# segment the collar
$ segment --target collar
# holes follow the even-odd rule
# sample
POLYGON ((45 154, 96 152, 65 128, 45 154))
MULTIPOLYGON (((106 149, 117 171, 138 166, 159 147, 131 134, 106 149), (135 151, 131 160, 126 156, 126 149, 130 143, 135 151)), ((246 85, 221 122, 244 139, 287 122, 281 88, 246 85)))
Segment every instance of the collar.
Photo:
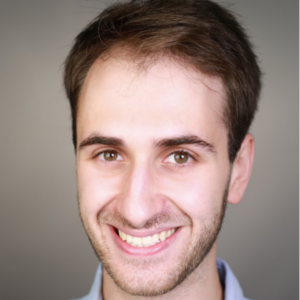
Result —
MULTIPOLYGON (((221 283, 225 292, 224 300, 250 300, 244 297, 243 292, 235 276, 229 266, 226 262, 222 260, 217 258, 217 267, 221 283)), ((92 287, 89 294, 84 297, 76 300, 103 300, 102 293, 102 264, 100 263, 97 269, 92 287)))

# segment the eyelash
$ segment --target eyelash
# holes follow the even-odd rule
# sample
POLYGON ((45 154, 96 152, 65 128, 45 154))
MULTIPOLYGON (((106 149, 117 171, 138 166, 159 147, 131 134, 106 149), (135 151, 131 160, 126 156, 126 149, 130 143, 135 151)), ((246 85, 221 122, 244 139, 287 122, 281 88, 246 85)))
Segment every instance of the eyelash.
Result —
MULTIPOLYGON (((168 155, 164 160, 165 160, 172 155, 177 153, 182 154, 187 154, 192 160, 197 161, 193 155, 188 151, 183 149, 179 149, 175 150, 168 155)), ((189 165, 189 160, 188 162, 180 164, 179 163, 175 164, 176 166, 181 167, 185 167, 188 163, 189 165)))
MULTIPOLYGON (((115 152, 122 157, 123 156, 119 153, 120 152, 114 149, 103 149, 105 150, 101 150, 99 153, 98 151, 95 155, 94 154, 92 158, 95 159, 100 157, 100 155, 105 153, 106 152, 115 152)), ((107 162, 109 162, 104 159, 101 161, 107 162)))
MULTIPOLYGON (((197 160, 189 151, 182 149, 176 149, 167 155, 163 160, 163 161, 165 160, 172 155, 176 154, 177 153, 183 154, 187 154, 192 160, 197 161, 197 160)), ((117 150, 111 149, 105 149, 101 151, 96 153, 93 157, 93 159, 99 158, 101 154, 103 154, 106 152, 115 152, 122 157, 122 156, 117 150)), ((190 162, 185 162, 187 163, 178 164, 180 163, 175 163, 175 165, 179 167, 183 167, 187 165, 190 162)), ((108 163, 109 161, 102 159, 103 162, 108 163)))

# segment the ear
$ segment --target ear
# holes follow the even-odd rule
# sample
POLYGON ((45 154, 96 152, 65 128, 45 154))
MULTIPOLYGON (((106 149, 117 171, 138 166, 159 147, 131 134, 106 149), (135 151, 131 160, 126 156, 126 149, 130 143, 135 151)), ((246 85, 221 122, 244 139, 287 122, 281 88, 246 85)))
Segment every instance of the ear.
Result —
POLYGON ((228 195, 228 202, 232 204, 236 204, 240 202, 243 196, 247 186, 250 179, 253 164, 254 156, 254 138, 251 134, 247 134, 244 139, 240 148, 238 152, 232 167, 231 177, 228 195))

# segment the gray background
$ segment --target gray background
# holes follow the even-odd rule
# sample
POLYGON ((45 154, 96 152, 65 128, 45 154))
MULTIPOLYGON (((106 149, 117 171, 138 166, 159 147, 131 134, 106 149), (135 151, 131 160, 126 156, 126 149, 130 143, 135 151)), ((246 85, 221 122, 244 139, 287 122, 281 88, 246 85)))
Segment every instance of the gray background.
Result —
MULTIPOLYGON (((81 225, 77 209, 74 153, 71 141, 71 129, 69 108, 62 86, 62 64, 75 36, 109 1, 75 0, 44 1, 36 0, 1 0, 0 19, 0 210, 0 299, 68 299, 81 296, 88 292, 98 263, 81 225)), ((298 81, 298 29, 298 1, 288 0, 230 0, 223 3, 232 4, 231 9, 239 14, 243 24, 247 28, 254 43, 264 74, 264 87, 259 112, 251 131, 256 136, 256 157, 252 179, 241 204, 229 207, 219 241, 219 256, 227 261, 239 279, 246 296, 254 299, 291 300, 298 299, 298 165, 298 81)))

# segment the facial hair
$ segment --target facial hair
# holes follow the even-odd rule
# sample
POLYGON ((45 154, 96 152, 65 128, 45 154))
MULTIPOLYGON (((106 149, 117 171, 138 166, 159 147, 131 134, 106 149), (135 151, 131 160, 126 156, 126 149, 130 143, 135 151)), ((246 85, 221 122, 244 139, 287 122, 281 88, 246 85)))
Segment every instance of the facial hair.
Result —
MULTIPOLYGON (((216 240, 222 224, 225 215, 230 177, 224 190, 222 201, 219 209, 215 211, 213 216, 209 225, 203 225, 201 232, 197 235, 196 240, 193 245, 187 244, 183 247, 180 255, 172 266, 167 270, 163 270, 162 277, 158 278, 156 275, 149 271, 152 267, 163 263, 162 259, 152 259, 138 260, 130 259, 124 261, 130 268, 130 274, 120 266, 116 264, 107 245, 106 238, 103 234, 100 241, 96 238, 93 232, 90 228, 86 219, 81 215, 82 222, 95 252, 109 275, 120 289, 126 293, 134 296, 153 297, 168 293, 182 283, 203 261, 211 249, 216 240)), ((172 221, 172 224, 184 224, 188 226, 192 225, 192 220, 187 215, 183 214, 179 216, 167 211, 163 211, 146 222, 143 228, 147 229, 159 227, 172 221)), ((106 223, 118 225, 124 228, 136 229, 123 216, 117 213, 103 210, 99 212, 98 219, 99 224, 106 224, 106 223)))

